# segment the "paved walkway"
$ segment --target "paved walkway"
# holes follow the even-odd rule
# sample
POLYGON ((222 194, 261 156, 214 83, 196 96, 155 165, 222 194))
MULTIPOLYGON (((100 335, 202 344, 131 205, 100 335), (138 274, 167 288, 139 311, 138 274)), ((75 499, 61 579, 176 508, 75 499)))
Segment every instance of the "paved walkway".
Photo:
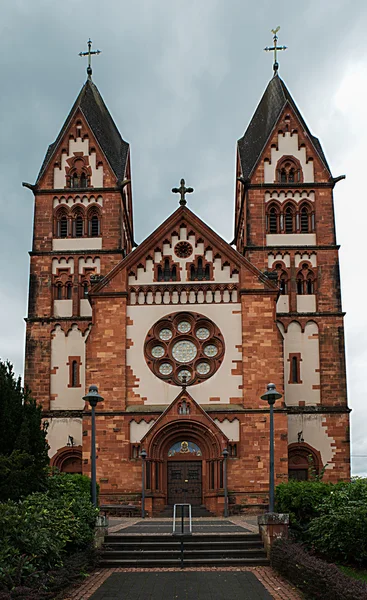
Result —
MULTIPOLYGON (((83 584, 64 596, 64 600, 229 600, 302 600, 301 594, 287 582, 282 579, 269 567, 201 567, 199 568, 187 568, 183 571, 172 568, 148 569, 126 568, 103 569, 94 571, 83 584)), ((129 534, 140 531, 143 525, 145 535, 156 532, 170 534, 173 519, 158 519, 110 518, 109 534, 124 532, 129 534)), ((222 531, 226 529, 258 533, 257 517, 250 515, 229 517, 229 519, 218 518, 214 519, 195 519, 194 528, 197 533, 200 526, 200 533, 222 531)))
POLYGON ((183 572, 172 569, 105 569, 95 572, 79 587, 65 596, 63 600, 226 600, 230 599, 253 600, 302 600, 301 594, 287 582, 282 579, 269 567, 252 567, 240 568, 236 567, 218 568, 211 568, 203 567, 199 569, 187 568, 183 572), (241 590, 241 595, 234 596, 234 589, 241 590), (253 576, 260 583, 262 587, 254 583, 253 576), (132 578, 137 575, 142 575, 144 579, 132 578), (179 590, 180 596, 173 592, 175 588, 179 590), (226 592, 223 596, 223 584, 224 580, 226 592), (185 586, 184 581, 189 581, 191 585, 185 586), (220 587, 217 578, 219 574, 221 582, 220 587), (205 586, 201 586, 201 581, 205 582, 205 586), (158 588, 160 595, 152 595, 157 593, 158 588), (190 579, 194 575, 194 580, 190 579))

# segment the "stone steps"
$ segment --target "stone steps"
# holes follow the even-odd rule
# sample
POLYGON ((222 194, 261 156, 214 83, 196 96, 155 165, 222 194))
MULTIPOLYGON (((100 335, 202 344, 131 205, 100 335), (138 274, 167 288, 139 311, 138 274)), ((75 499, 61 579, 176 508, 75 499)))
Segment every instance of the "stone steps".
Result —
POLYGON ((100 567, 159 567, 180 566, 181 560, 181 541, 183 541, 184 566, 216 566, 245 565, 252 566, 269 564, 260 536, 256 534, 199 534, 179 536, 163 535, 125 535, 110 535, 106 537, 102 550, 100 563, 100 567))

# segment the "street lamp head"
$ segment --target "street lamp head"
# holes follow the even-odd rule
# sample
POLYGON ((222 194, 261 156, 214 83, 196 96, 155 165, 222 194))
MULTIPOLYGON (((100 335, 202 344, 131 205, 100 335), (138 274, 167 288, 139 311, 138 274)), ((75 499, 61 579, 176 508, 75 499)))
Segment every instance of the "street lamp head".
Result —
POLYGON ((84 401, 89 402, 90 406, 95 408, 98 402, 101 402, 105 399, 99 394, 98 389, 99 388, 95 385, 91 385, 88 392, 83 398, 84 401))
POLYGON ((147 451, 146 453, 145 449, 142 449, 140 453, 141 458, 144 460, 147 458, 147 451))
POLYGON ((276 391, 276 387, 274 383, 269 383, 267 386, 267 392, 264 393, 261 397, 262 400, 267 401, 270 405, 274 405, 275 402, 282 397, 282 396, 283 395, 276 391))
POLYGON ((222 452, 222 455, 224 459, 228 458, 229 454, 228 449, 226 448, 224 448, 222 452))

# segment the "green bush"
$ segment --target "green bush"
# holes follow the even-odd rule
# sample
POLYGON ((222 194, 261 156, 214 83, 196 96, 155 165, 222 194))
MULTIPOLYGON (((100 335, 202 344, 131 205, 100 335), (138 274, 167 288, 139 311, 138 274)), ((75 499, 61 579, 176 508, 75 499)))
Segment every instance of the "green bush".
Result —
POLYGON ((361 566, 367 566, 367 480, 358 480, 334 489, 328 497, 324 499, 319 509, 320 515, 313 519, 308 528, 308 539, 316 551, 331 560, 345 564, 355 564, 361 566))
POLYGON ((317 481, 292 481, 278 485, 275 492, 275 507, 277 512, 282 513, 288 513, 290 516, 290 526, 298 532, 304 531, 312 519, 320 515, 320 507, 325 498, 329 497, 331 493, 335 488, 335 485, 317 481))
POLYGON ((17 585, 28 584, 41 577, 51 569, 62 566, 64 558, 67 554, 89 546, 93 540, 95 523, 97 512, 90 500, 90 483, 88 477, 60 474, 49 478, 49 491, 33 493, 20 502, 9 501, 0 505, 0 538, 2 542, 0 546, 0 583, 4 587, 10 589, 17 585))

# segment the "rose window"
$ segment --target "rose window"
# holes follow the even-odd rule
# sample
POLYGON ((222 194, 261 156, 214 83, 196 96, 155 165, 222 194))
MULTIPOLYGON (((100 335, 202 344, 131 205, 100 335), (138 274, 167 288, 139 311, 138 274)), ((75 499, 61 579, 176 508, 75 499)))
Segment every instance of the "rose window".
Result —
POLYGON ((211 377, 219 368, 224 357, 224 339, 219 329, 211 320, 200 314, 183 312, 171 314, 158 321, 149 331, 146 337, 144 348, 147 364, 154 374, 161 379, 173 385, 192 385, 200 383, 211 377))

